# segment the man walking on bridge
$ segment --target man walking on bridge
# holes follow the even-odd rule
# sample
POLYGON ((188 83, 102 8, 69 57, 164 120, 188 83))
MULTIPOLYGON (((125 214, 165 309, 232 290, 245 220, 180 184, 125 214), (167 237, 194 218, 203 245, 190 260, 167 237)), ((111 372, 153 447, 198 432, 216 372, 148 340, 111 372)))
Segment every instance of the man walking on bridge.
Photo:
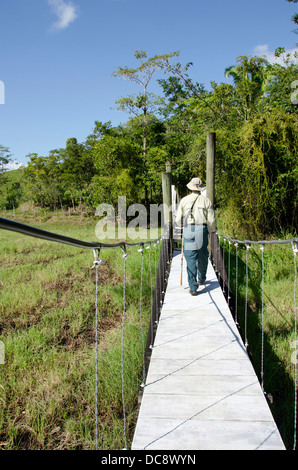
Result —
POLYGON ((201 193, 205 189, 200 178, 194 178, 186 185, 191 193, 180 201, 177 212, 175 222, 180 228, 183 221, 183 235, 184 255, 186 260, 187 266, 188 281, 191 295, 197 295, 197 290, 199 285, 203 285, 206 279, 206 274, 208 263, 208 227, 211 232, 216 232, 216 220, 215 213, 210 200, 201 193))

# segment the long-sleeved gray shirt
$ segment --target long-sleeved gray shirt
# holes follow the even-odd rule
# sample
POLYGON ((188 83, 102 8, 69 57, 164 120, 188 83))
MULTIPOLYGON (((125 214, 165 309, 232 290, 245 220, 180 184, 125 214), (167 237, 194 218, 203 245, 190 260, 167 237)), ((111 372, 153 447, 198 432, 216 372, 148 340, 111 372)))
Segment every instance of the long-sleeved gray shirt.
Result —
POLYGON ((193 205, 192 216, 193 214, 194 223, 198 225, 203 224, 207 224, 210 231, 216 231, 217 227, 215 213, 211 201, 203 195, 199 193, 192 192, 191 194, 185 197, 181 200, 177 210, 175 221, 180 228, 183 220, 183 226, 188 225, 190 222, 189 217, 190 219, 192 205, 193 205))

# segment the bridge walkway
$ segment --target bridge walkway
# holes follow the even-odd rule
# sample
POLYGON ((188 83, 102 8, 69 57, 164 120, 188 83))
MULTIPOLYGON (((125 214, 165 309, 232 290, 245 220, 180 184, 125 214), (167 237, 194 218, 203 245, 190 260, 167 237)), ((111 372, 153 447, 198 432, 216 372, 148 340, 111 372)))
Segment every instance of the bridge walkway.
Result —
POLYGON ((151 449, 177 450, 285 450, 284 445, 262 390, 219 284, 213 268, 209 260, 206 284, 200 287, 198 296, 193 297, 188 292, 185 259, 183 265, 183 283, 180 287, 181 252, 174 252, 165 298, 157 330, 131 450, 151 449))

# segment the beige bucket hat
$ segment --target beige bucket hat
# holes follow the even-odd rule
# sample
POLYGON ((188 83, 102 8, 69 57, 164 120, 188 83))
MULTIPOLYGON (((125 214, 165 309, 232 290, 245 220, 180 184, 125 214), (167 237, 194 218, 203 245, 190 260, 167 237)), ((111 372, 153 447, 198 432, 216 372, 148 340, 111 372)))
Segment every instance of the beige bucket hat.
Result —
POLYGON ((207 188, 204 186, 202 186, 202 182, 200 178, 196 177, 197 178, 192 178, 192 180, 187 184, 187 188, 191 190, 192 191, 201 191, 207 188))

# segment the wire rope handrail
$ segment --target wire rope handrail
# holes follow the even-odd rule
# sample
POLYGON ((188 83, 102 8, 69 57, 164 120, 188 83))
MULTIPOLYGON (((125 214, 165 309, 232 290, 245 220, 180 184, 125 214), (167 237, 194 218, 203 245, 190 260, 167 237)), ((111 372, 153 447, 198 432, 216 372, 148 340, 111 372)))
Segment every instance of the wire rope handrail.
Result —
POLYGON ((127 247, 140 246, 146 244, 150 245, 155 243, 159 240, 168 236, 169 232, 169 225, 164 226, 164 233, 158 238, 154 240, 149 240, 137 242, 131 242, 121 241, 116 243, 90 242, 80 240, 59 234, 58 234, 34 227, 25 224, 0 217, 0 229, 8 230, 21 233, 25 235, 47 240, 66 244, 78 247, 90 249, 113 248, 123 248, 127 247))
POLYGON ((242 240, 236 239, 223 235, 222 234, 217 232, 218 237, 221 237, 231 242, 245 244, 258 244, 262 245, 267 244, 281 244, 294 243, 298 243, 298 237, 290 238, 292 239, 282 240, 260 240, 256 241, 250 240, 242 240))
POLYGON ((267 394, 264 389, 264 278, 265 274, 264 269, 264 257, 265 245, 280 245, 291 244, 294 257, 294 337, 295 339, 293 343, 295 348, 293 361, 294 365, 294 397, 293 450, 296 450, 297 432, 297 404, 298 400, 297 389, 297 310, 297 298, 296 294, 297 288, 297 263, 296 259, 298 251, 297 246, 298 242, 298 238, 294 237, 290 239, 282 240, 240 240, 229 237, 217 232, 217 246, 215 240, 211 238, 211 251, 215 268, 222 280, 224 295, 225 293, 225 279, 228 280, 227 293, 229 299, 231 295, 230 278, 230 245, 233 244, 236 248, 236 281, 235 322, 239 328, 238 317, 238 301, 237 297, 238 285, 238 247, 240 243, 246 246, 245 267, 245 301, 244 324, 244 336, 245 346, 248 351, 247 324, 248 294, 248 253, 252 245, 260 245, 262 273, 261 288, 262 295, 261 304, 261 353, 260 376, 260 381, 263 392, 267 397, 267 394), (225 267, 224 256, 226 240, 229 242, 229 253, 228 276, 225 267), (219 239, 223 239, 223 252, 219 250, 220 246, 219 239), (217 255, 214 254, 217 250, 217 255))
MULTIPOLYGON (((145 245, 147 245, 150 263, 151 307, 151 317, 150 326, 148 334, 147 344, 152 348, 154 325, 158 324, 158 319, 164 296, 167 274, 167 266, 169 262, 169 254, 172 250, 170 232, 170 225, 165 226, 163 233, 160 237, 154 240, 150 240, 135 242, 120 241, 116 243, 88 242, 40 229, 14 221, 0 217, 0 229, 18 232, 30 236, 50 241, 62 243, 82 248, 93 249, 96 256, 95 264, 97 273, 96 288, 96 332, 98 325, 98 268, 101 261, 98 257, 101 248, 122 248, 124 255, 124 278, 126 273, 126 247, 141 247, 141 251, 145 245), (153 297, 152 274, 151 270, 150 251, 151 245, 154 245, 161 240, 167 242, 165 246, 162 246, 156 280, 156 284, 153 297)), ((242 240, 236 239, 217 233, 218 237, 229 241, 229 248, 228 271, 225 276, 228 286, 230 285, 230 244, 234 242, 237 252, 238 244, 242 244, 246 245, 246 294, 248 289, 248 278, 247 265, 248 251, 251 245, 261 245, 262 255, 262 294, 264 289, 264 262, 263 253, 265 245, 280 244, 292 244, 296 260, 298 238, 295 237, 287 240, 242 240)), ((125 448, 127 448, 127 441, 125 431, 126 426, 125 417, 126 413, 125 408, 124 392, 123 385, 124 381, 123 370, 123 347, 125 319, 125 280, 124 280, 123 303, 122 346, 122 393, 123 403, 124 425, 125 448)), ((294 449, 296 445, 297 394, 297 364, 295 363, 295 385, 294 413, 295 417, 294 434, 294 449)), ((263 343, 263 335, 262 337, 261 372, 261 384, 264 392, 263 343)), ((98 364, 97 349, 96 354, 96 398, 98 394, 98 364)), ((295 286, 295 343, 297 348, 296 337, 297 337, 296 326, 297 309, 296 302, 296 283, 295 286)), ((96 449, 98 446, 98 410, 96 413, 96 449)), ((142 314, 142 279, 143 269, 142 267, 141 280, 140 305, 140 317, 142 314)), ((264 307, 263 304, 264 300, 262 297, 262 326, 263 322, 264 307)), ((145 375, 145 366, 143 363, 143 383, 145 375)), ((236 323, 237 321, 237 300, 236 302, 236 323)), ((295 265, 295 284, 297 274, 295 265)), ((96 346, 98 342, 98 338, 96 338, 96 346)), ((247 309, 247 298, 245 304, 247 309)), ((245 314, 245 324, 247 319, 245 314)), ((98 407, 98 401, 95 406, 98 407)))
POLYGON ((0 229, 17 232, 29 236, 42 239, 49 241, 62 243, 76 247, 83 248, 92 249, 94 253, 94 263, 92 268, 96 268, 95 316, 95 339, 96 347, 95 351, 96 361, 95 380, 96 384, 95 413, 95 449, 98 450, 99 439, 98 428, 99 423, 98 416, 98 410, 99 378, 98 347, 99 305, 98 307, 99 291, 99 266, 106 261, 99 258, 101 248, 121 248, 123 253, 124 263, 123 300, 122 333, 121 362, 122 397, 123 415, 123 429, 124 433, 125 449, 127 449, 126 418, 126 412, 124 390, 124 338, 126 307, 126 262, 128 254, 125 249, 128 247, 141 247, 138 251, 142 253, 141 287, 140 298, 140 316, 142 333, 143 353, 143 380, 141 388, 145 385, 146 365, 145 357, 150 355, 149 351, 153 341, 154 333, 154 324, 157 323, 163 301, 163 296, 165 289, 167 274, 166 266, 169 262, 171 246, 171 224, 169 223, 163 227, 163 234, 159 237, 153 240, 139 241, 134 243, 123 241, 117 243, 87 242, 27 225, 25 224, 0 217, 0 229), (142 291, 144 267, 144 262, 143 251, 145 244, 149 252, 150 279, 151 289, 151 312, 150 325, 147 338, 147 344, 145 349, 144 337, 142 321, 142 291), (150 253, 151 245, 155 247, 161 241, 161 250, 158 268, 156 272, 156 249, 155 252, 155 269, 156 283, 153 296, 153 290, 150 253))

